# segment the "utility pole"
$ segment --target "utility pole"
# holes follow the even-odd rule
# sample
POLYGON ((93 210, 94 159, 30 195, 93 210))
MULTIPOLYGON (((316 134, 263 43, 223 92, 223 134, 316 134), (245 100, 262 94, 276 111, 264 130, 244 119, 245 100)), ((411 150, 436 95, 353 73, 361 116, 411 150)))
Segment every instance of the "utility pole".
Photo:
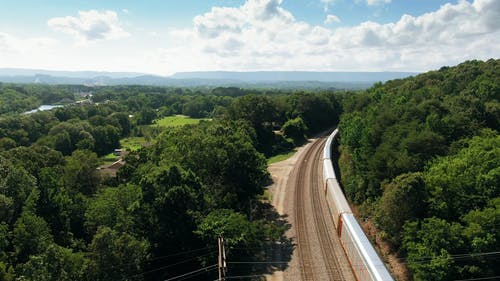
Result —
POLYGON ((226 258, 224 244, 224 238, 222 237, 218 237, 218 253, 219 251, 218 260, 218 281, 222 281, 225 280, 226 272, 227 269, 226 264, 226 258))

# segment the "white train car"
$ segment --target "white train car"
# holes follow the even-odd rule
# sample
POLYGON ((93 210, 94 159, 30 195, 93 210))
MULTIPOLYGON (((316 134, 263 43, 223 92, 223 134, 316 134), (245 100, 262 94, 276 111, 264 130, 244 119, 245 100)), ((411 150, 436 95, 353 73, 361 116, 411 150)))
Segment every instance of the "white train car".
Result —
POLYGON ((336 179, 336 176, 332 165, 331 164, 331 160, 329 159, 324 159, 323 162, 323 177, 326 185, 326 180, 331 179, 336 179))
POLYGON ((328 179, 326 184, 327 188, 326 199, 330 212, 335 224, 336 229, 340 230, 343 227, 339 224, 342 224, 341 215, 347 213, 352 213, 349 205, 336 179, 328 179))
POLYGON ((387 269, 361 228, 353 214, 342 214, 342 224, 340 232, 341 233, 340 238, 343 246, 356 277, 359 281, 384 280, 393 280, 387 269))
POLYGON ((376 252, 353 215, 345 196, 336 178, 331 159, 331 150, 332 144, 338 133, 338 128, 329 137, 326 142, 323 153, 323 174, 325 186, 325 194, 328 207, 332 216, 343 248, 347 256, 357 280, 362 281, 395 281, 392 277, 382 261, 376 252))
POLYGON ((324 147, 323 154, 323 159, 330 159, 332 154, 331 153, 331 149, 333 141, 336 136, 338 132, 338 129, 335 129, 329 137, 328 137, 324 147))

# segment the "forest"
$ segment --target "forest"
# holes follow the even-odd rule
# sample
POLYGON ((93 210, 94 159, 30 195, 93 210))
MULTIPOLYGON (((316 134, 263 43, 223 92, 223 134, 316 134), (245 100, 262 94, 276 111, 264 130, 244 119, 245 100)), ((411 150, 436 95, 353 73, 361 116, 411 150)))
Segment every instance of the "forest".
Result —
POLYGON ((500 128, 500 60, 491 59, 487 61, 468 61, 454 67, 445 67, 409 78, 376 84, 367 91, 345 96, 340 124, 340 164, 342 181, 346 194, 359 209, 364 219, 372 219, 381 231, 381 237, 390 243, 398 256, 405 261, 414 280, 471 280, 500 275, 498 264, 498 253, 500 245, 500 137, 498 133, 500 128))
MULTIPOLYGON (((225 237, 228 258, 235 260, 262 260, 264 250, 272 244, 285 241, 284 232, 287 226, 263 200, 264 187, 270 181, 265 158, 288 152, 311 136, 336 124, 341 111, 339 96, 332 92, 283 92, 276 90, 246 90, 235 88, 191 89, 139 86, 93 87, 0 84, 0 97, 10 100, 0 115, 0 280, 163 280, 202 268, 208 268, 194 276, 198 280, 214 280, 216 273, 214 265, 217 261, 217 237, 225 237), (141 137, 148 141, 140 149, 128 151, 124 158, 125 164, 114 177, 99 172, 103 157, 121 146, 119 142, 128 137, 141 137), (157 119, 178 114, 205 119, 199 123, 178 127, 153 126, 157 119), (85 102, 71 103, 59 108, 28 114, 21 113, 47 103, 56 103, 62 99, 77 101, 83 98, 85 102)), ((249 273, 250 267, 233 268, 233 273, 249 273)))
MULTIPOLYGON (((97 87, 29 84, 0 84, 0 280, 163 280, 206 267, 195 277, 199 280, 214 280, 217 257, 217 237, 224 236, 229 257, 234 260, 264 260, 263 251, 272 244, 285 242, 286 223, 279 221, 263 200, 265 185, 269 183, 266 158, 289 152, 312 136, 339 125, 340 175, 346 195, 365 220, 374 221, 382 238, 409 268, 411 280, 458 280, 500 275, 498 264, 500 212, 500 60, 470 61, 411 77, 377 84, 365 91, 346 92, 329 90, 299 91, 243 89, 231 87, 207 88, 184 88, 141 86, 101 86, 97 87), (121 146, 121 141, 130 137, 142 138, 147 142, 123 155, 125 163, 113 177, 99 171, 105 156, 121 146), (176 115, 204 119, 197 124, 174 127, 154 126, 162 118, 176 115), (66 104, 60 108, 28 114, 21 114, 44 104, 66 104)), ((248 274, 253 269, 240 266, 234 273, 248 274)))

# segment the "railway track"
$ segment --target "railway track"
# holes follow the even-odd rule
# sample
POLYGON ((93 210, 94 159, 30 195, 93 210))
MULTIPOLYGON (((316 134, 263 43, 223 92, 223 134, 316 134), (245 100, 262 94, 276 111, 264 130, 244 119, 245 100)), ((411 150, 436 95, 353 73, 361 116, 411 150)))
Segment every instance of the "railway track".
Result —
POLYGON ((306 201, 304 200, 306 197, 306 184, 307 186, 306 178, 307 170, 303 163, 311 159, 311 155, 313 151, 313 148, 319 145, 319 141, 315 141, 312 145, 306 152, 302 159, 300 159, 300 167, 298 171, 297 179, 295 189, 294 203, 295 209, 295 221, 296 233, 297 247, 299 259, 299 264, 302 280, 314 280, 314 272, 313 268, 314 262, 312 256, 312 252, 307 233, 308 225, 306 218, 306 201))
POLYGON ((327 209, 323 192, 323 181, 319 179, 322 174, 319 160, 322 154, 322 147, 324 146, 326 139, 324 140, 318 140, 321 144, 314 152, 313 156, 315 160, 312 165, 310 172, 311 185, 310 186, 312 195, 311 198, 315 223, 315 229, 322 247, 320 247, 326 268, 327 274, 330 280, 341 281, 345 280, 342 274, 340 265, 337 259, 335 247, 332 240, 331 235, 335 235, 335 231, 334 233, 329 232, 327 224, 333 225, 333 221, 329 215, 325 215, 324 209, 327 209))
POLYGON ((298 252, 300 273, 303 280, 338 280, 344 280, 339 263, 336 257, 336 250, 331 235, 335 235, 335 232, 329 231, 328 224, 333 224, 332 219, 323 211, 327 208, 322 193, 322 182, 320 178, 320 159, 325 139, 318 139, 312 143, 301 159, 299 159, 299 165, 296 172, 296 176, 294 196, 294 206, 297 248, 298 252), (310 243, 316 238, 320 244, 321 257, 318 257, 317 250, 315 256, 310 243), (312 209, 313 216, 314 220, 307 220, 306 211, 312 209), (312 230, 312 234, 307 232, 312 230), (325 266, 318 267, 323 264, 325 266))

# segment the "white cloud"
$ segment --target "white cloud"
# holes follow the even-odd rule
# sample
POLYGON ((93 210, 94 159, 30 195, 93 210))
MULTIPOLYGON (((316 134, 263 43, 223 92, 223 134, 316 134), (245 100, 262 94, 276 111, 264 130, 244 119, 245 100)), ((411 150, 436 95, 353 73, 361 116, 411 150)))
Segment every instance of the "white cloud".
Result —
POLYGON ((336 23, 340 23, 340 19, 336 15, 328 14, 324 22, 326 24, 336 23))
POLYGON ((122 11, 124 14, 128 14, 131 12, 127 9, 122 9, 122 11))
POLYGON ((8 33, 0 32, 0 49, 1 53, 21 53, 28 54, 34 49, 48 49, 52 47, 57 44, 57 41, 53 39, 45 37, 25 38, 20 38, 15 36, 8 33))
POLYGON ((0 67, 32 67, 33 62, 47 58, 59 44, 59 42, 53 39, 44 37, 22 38, 16 36, 5 32, 0 32, 0 67))
MULTIPOLYGON (((290 11, 284 9, 280 0, 248 0, 240 7, 216 7, 195 17, 191 26, 183 29, 172 29, 159 32, 157 37, 145 30, 136 33, 125 42, 118 40, 111 40, 96 44, 65 44, 46 37, 21 38, 13 33, 0 33, 0 67, 18 67, 78 70, 87 69, 117 71, 134 71, 164 74, 180 71, 223 70, 246 71, 255 70, 384 71, 396 70, 421 71, 438 68, 444 65, 453 65, 468 59, 500 58, 500 0, 487 0, 461 1, 455 4, 447 4, 432 12, 417 16, 404 15, 398 20, 390 23, 366 22, 353 26, 335 28, 312 24, 296 19, 290 11)), ((78 17, 66 17, 49 20, 49 26, 75 36, 79 42, 116 38, 128 35, 122 28, 115 12, 81 11, 78 17)))
MULTIPOLYGON (((483 59, 500 56, 500 0, 476 0, 471 3, 464 1, 454 4, 447 4, 433 12, 417 16, 404 15, 397 22, 382 24, 375 22, 365 22, 356 26, 331 29, 313 25, 295 19, 291 13, 283 8, 280 0, 247 0, 242 6, 234 8, 224 7, 214 7, 208 12, 193 18, 193 28, 171 31, 172 41, 179 44, 174 48, 168 48, 157 52, 169 66, 176 66, 186 70, 216 69, 239 70, 285 69, 296 70, 423 70, 457 63, 467 59, 483 59)), ((331 14, 330 21, 334 22, 335 18, 331 14)))
POLYGON ((320 2, 324 4, 324 10, 326 13, 329 9, 329 6, 334 4, 336 0, 320 0, 320 2))
POLYGON ((392 0, 366 0, 367 5, 372 6, 383 4, 386 4, 391 3, 392 0))
POLYGON ((48 25, 55 30, 57 30, 74 36, 81 42, 85 42, 97 40, 103 40, 120 38, 129 36, 130 35, 121 28, 116 11, 105 11, 101 12, 96 10, 90 10, 88 11, 78 11, 79 17, 74 17, 70 16, 53 18, 48 21, 48 25))

